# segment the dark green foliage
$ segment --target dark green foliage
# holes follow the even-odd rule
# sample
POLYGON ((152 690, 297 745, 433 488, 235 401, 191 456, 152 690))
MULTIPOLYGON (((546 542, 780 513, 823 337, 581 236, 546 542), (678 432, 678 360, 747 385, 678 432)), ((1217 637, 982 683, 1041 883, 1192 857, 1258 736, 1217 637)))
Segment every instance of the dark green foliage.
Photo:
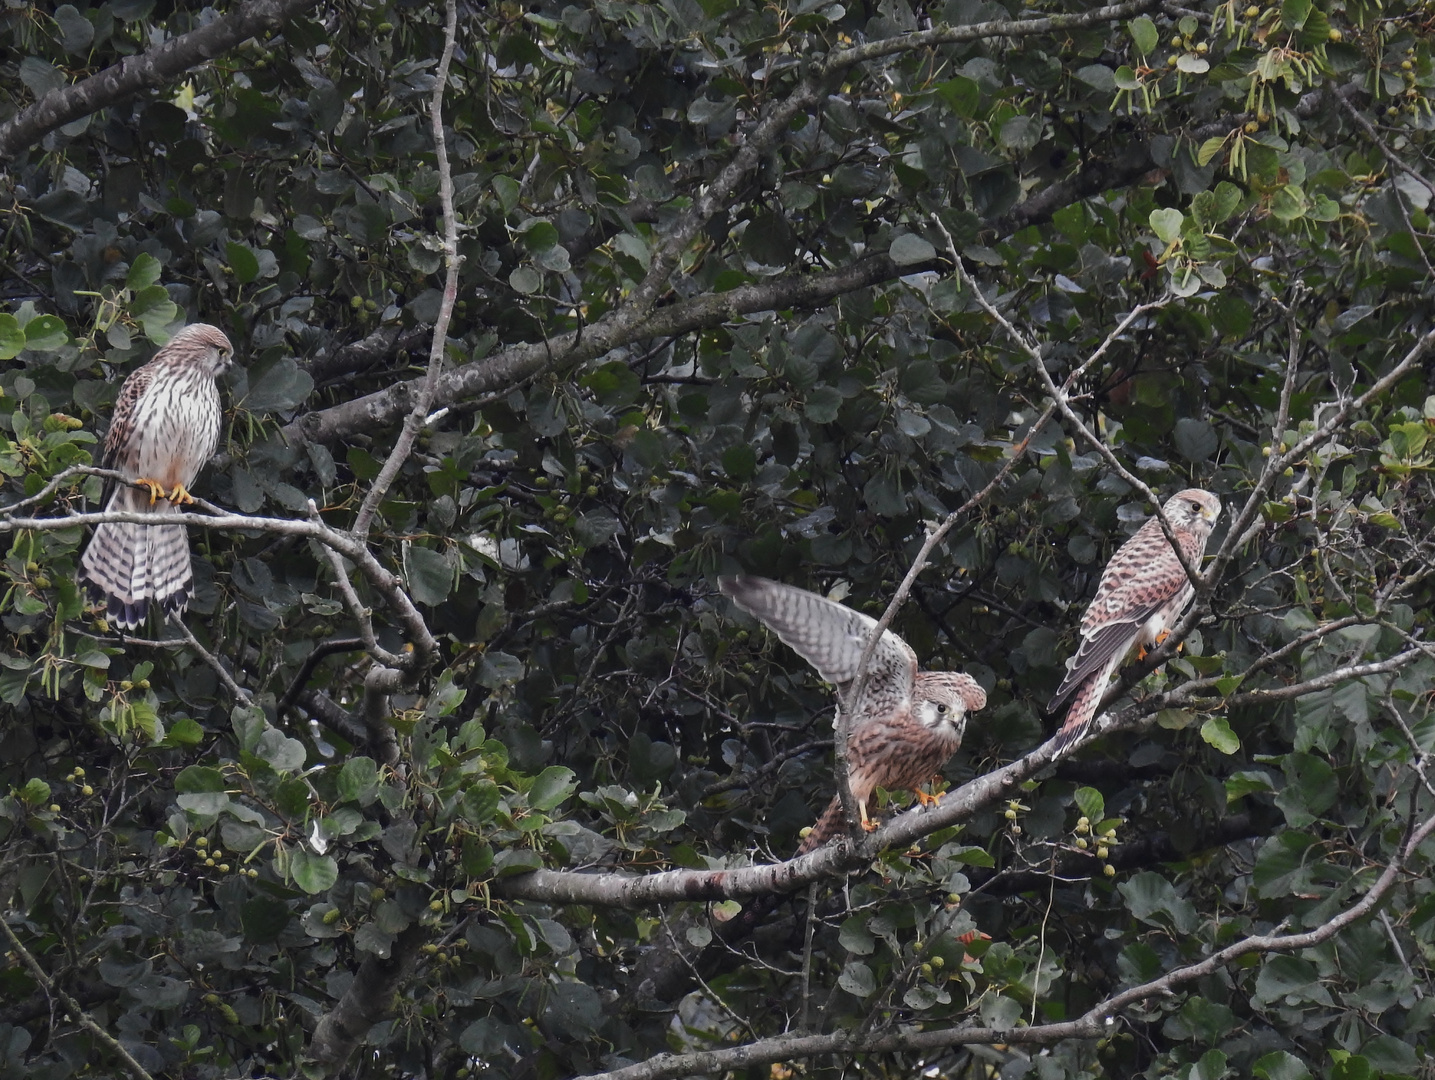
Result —
MULTIPOLYGON (((809 1029, 872 1036, 977 1023, 1012 1033, 1010 1043, 861 1055, 878 1075, 1009 1075, 1366 1079, 1428 1072, 1435 906, 1425 843, 1371 914, 1298 951, 1260 950, 1127 1006, 1101 1038, 1022 1038, 1252 935, 1317 930, 1364 897, 1435 802, 1422 757, 1435 741, 1429 701, 1435 390, 1423 358, 1347 413, 1430 329, 1431 11, 1417 2, 1135 5, 1119 19, 959 41, 941 28, 1091 10, 1075 2, 774 5, 745 1, 484 5, 464 12, 444 106, 463 267, 433 408, 366 538, 376 566, 333 563, 319 539, 274 527, 191 529, 197 586, 186 622, 213 662, 161 625, 123 642, 73 584, 86 530, 17 523, 97 506, 103 480, 62 471, 94 462, 121 378, 187 321, 219 324, 238 346, 220 449, 195 493, 242 514, 350 529, 413 406, 443 294, 443 211, 427 111, 444 24, 434 5, 321 3, 176 79, 16 147, 0 172, 0 504, 44 496, 0 520, 0 828, 8 925, 49 979, 14 961, 0 979, 0 1076, 57 1077, 124 1066, 46 992, 62 989, 155 1076, 317 1074, 315 1025, 372 990, 347 1075, 560 1077, 809 1029), (619 907, 505 893, 532 870, 712 871, 787 858, 830 795, 830 692, 796 656, 717 596, 718 573, 764 573, 881 614, 927 531, 1013 466, 937 548, 893 624, 930 668, 963 668, 990 692, 946 774, 953 788, 1031 751, 1058 722, 1044 715, 1103 564, 1152 508, 1065 416, 1032 430, 1050 396, 1032 363, 951 272, 952 254, 1063 382, 1075 413, 1129 471, 1163 496, 1196 484, 1223 498, 1214 551, 1248 499, 1255 504, 1181 654, 1139 684, 1120 729, 918 843, 792 898, 619 907), (640 984, 668 929, 699 950, 740 911, 757 912, 762 963, 699 955, 704 984, 679 1002, 640 984), (395 596, 403 594, 439 643, 431 663, 395 596), (371 649, 339 580, 374 619, 371 649), (797 112, 765 135, 759 121, 795 100, 797 112)), ((0 14, 0 118, 205 21, 171 6, 114 0, 0 14)))

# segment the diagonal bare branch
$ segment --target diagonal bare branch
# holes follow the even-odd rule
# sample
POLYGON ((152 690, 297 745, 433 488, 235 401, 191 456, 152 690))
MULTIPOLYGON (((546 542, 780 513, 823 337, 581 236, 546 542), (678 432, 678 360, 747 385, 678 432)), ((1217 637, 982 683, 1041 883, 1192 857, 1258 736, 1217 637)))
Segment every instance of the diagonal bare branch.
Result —
POLYGON ((317 6, 318 0, 248 0, 232 12, 112 66, 77 83, 51 91, 0 126, 0 161, 14 157, 54 130, 101 109, 111 107, 147 89, 160 87, 186 71, 209 61, 249 39, 277 27, 299 13, 317 6))

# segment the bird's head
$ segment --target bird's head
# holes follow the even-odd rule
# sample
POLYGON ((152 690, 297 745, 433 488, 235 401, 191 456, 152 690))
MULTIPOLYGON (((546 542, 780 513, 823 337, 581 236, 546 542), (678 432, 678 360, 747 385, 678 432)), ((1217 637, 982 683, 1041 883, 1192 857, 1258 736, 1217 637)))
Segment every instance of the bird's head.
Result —
POLYGON ((969 676, 956 672, 924 672, 918 675, 918 683, 914 690, 917 718, 927 728, 949 728, 959 736, 964 728, 968 713, 983 708, 986 702, 985 690, 969 676))
POLYGON ((210 375, 216 378, 229 368, 233 360, 234 350, 229 338, 218 328, 209 324, 198 323, 188 326, 177 333, 165 347, 166 351, 194 360, 210 375))
POLYGON ((1186 489, 1171 497, 1166 503, 1163 508, 1167 518, 1174 527, 1195 527, 1209 532, 1220 514, 1221 506, 1220 500, 1213 494, 1202 489, 1186 489))

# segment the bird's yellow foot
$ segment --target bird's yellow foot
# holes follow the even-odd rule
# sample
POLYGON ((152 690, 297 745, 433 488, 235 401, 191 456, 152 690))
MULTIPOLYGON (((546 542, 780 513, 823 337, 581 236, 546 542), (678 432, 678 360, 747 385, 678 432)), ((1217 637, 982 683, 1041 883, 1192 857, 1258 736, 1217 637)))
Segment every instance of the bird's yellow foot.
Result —
POLYGON ((870 832, 874 831, 879 827, 879 823, 872 819, 864 817, 861 822, 861 826, 864 831, 870 832))
POLYGON ((192 504, 195 500, 182 483, 176 485, 169 493, 168 497, 172 504, 192 504))
POLYGON ((919 788, 916 788, 914 793, 920 805, 924 807, 939 804, 943 796, 944 792, 933 789, 930 793, 919 788))
MULTIPOLYGON (((1170 630, 1162 630, 1154 637, 1153 646, 1158 647, 1163 644, 1170 634, 1170 630)), ((1138 661, 1144 659, 1149 651, 1143 646, 1138 647, 1138 653, 1137 657, 1138 661)), ((1182 649, 1184 642, 1177 644, 1176 651, 1179 653, 1182 649)))
POLYGON ((149 493, 149 502, 152 507, 158 499, 166 496, 165 487, 157 481, 149 478, 139 478, 133 481, 133 485, 146 489, 149 493))

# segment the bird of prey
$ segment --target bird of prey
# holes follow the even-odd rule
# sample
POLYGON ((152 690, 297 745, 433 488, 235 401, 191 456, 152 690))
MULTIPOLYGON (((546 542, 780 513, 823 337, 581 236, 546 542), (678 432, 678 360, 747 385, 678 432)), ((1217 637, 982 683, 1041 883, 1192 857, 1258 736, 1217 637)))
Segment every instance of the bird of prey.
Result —
MULTIPOLYGON (((1062 748, 1085 736, 1112 675, 1133 649, 1144 650, 1163 639, 1193 599, 1194 591, 1187 573, 1156 517, 1150 518, 1116 552, 1102 574, 1096 593, 1082 619, 1080 645, 1067 673, 1048 708, 1053 709, 1074 695, 1065 719, 1056 736, 1062 748)), ((1187 488, 1169 499, 1162 507, 1178 546, 1188 565, 1198 565, 1222 505, 1216 496, 1204 490, 1187 488)))
MULTIPOLYGON (((977 682, 964 673, 919 671, 916 655, 906 642, 889 630, 883 632, 872 654, 863 693, 853 707, 847 746, 850 786, 865 829, 875 828, 866 806, 876 788, 913 790, 924 804, 935 800, 918 789, 934 777, 960 745, 968 713, 983 708, 987 694, 977 682)), ((877 621, 845 606, 808 591, 756 576, 720 577, 719 586, 737 605, 762 621, 845 695, 858 672, 859 661, 877 621)), ((840 797, 834 797, 798 849, 798 855, 813 849, 841 831, 844 821, 840 797)))
POLYGON ((216 379, 230 364, 234 349, 225 334, 213 325, 195 324, 182 329, 145 364, 131 373, 121 387, 102 453, 102 464, 121 473, 129 483, 116 485, 105 509, 152 515, 157 524, 105 523, 98 526, 81 559, 80 577, 95 601, 106 601, 109 619, 122 629, 133 630, 144 621, 153 603, 169 616, 183 614, 190 595, 192 576, 186 528, 181 524, 162 524, 180 505, 194 502, 188 489, 216 447, 221 429, 221 405, 216 379))

